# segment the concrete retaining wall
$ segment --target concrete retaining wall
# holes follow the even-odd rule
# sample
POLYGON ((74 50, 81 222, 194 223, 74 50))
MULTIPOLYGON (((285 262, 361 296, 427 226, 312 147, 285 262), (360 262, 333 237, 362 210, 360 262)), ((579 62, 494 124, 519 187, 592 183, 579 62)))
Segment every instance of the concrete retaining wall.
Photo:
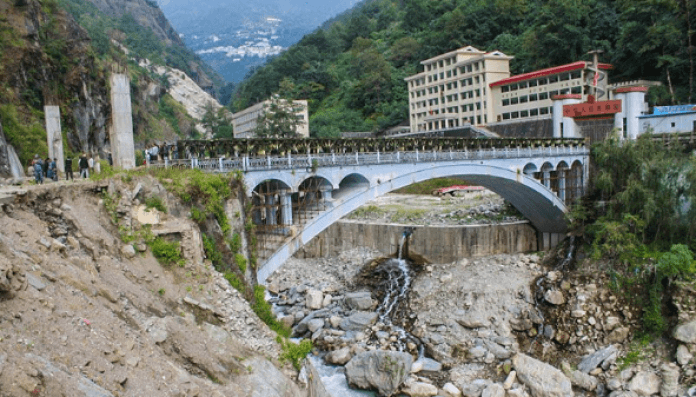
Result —
MULTIPOLYGON (((537 251, 537 232, 527 221, 507 224, 491 225, 442 226, 420 226, 416 228, 410 240, 410 249, 424 256, 433 263, 447 263, 466 257, 473 257, 506 253, 516 253, 537 251)), ((295 256, 307 258, 335 256, 341 252, 360 246, 375 249, 387 255, 393 254, 397 251, 400 238, 406 225, 392 224, 367 224, 343 220, 333 224, 298 251, 295 256)))

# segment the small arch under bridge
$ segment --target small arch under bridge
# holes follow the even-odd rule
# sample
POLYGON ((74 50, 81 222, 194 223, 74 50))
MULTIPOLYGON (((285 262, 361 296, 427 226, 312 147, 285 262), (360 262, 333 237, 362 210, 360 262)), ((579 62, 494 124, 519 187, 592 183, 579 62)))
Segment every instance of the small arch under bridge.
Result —
POLYGON ((157 166, 199 168, 209 172, 223 172, 242 171, 247 189, 254 205, 251 214, 261 240, 260 265, 256 275, 261 284, 301 247, 332 224, 369 201, 399 188, 434 178, 457 176, 487 188, 505 198, 529 220, 539 233, 540 249, 551 248, 566 230, 564 215, 569 205, 586 192, 589 172, 589 149, 583 139, 488 139, 420 138, 414 139, 373 139, 329 140, 304 140, 180 141, 175 151, 186 154, 186 159, 166 159, 157 166))

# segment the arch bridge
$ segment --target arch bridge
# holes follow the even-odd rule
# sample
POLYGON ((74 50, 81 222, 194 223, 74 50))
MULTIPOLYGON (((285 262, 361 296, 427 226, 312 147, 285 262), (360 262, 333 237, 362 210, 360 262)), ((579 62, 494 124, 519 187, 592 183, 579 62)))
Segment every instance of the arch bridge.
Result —
POLYGON ((243 172, 248 194, 253 202, 252 217, 256 225, 260 243, 258 281, 262 283, 291 256, 306 243, 336 221, 373 199, 407 185, 435 178, 457 176, 487 188, 503 197, 528 218, 539 233, 540 249, 547 249, 554 245, 567 228, 564 217, 568 205, 586 192, 589 171, 589 150, 584 139, 472 139, 450 138, 401 138, 397 139, 261 139, 198 141, 180 141, 177 145, 166 148, 164 158, 156 166, 198 168, 208 172, 243 172))

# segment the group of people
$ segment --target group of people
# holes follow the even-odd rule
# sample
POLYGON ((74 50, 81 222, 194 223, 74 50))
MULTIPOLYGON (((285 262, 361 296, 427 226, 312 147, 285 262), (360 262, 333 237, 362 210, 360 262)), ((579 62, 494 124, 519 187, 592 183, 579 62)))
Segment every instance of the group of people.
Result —
MULTIPOLYGON (((43 161, 37 153, 31 163, 32 170, 37 184, 42 184, 46 178, 54 181, 58 181, 57 158, 52 159, 48 157, 43 161)), ((85 179, 90 177, 90 172, 100 173, 100 166, 99 162, 94 160, 92 156, 88 156, 83 152, 78 160, 79 177, 85 179)), ((64 161, 66 180, 74 180, 73 173, 73 160, 69 155, 64 161)))

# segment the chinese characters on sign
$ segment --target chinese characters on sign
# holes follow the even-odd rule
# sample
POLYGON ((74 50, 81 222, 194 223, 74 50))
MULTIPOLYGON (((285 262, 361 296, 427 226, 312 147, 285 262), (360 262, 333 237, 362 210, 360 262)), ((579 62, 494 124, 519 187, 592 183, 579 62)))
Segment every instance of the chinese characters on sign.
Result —
POLYGON ((568 117, 577 118, 595 116, 619 113, 622 111, 622 100, 613 100, 611 101, 603 101, 591 103, 584 103, 573 105, 565 105, 563 108, 563 116, 568 117))

